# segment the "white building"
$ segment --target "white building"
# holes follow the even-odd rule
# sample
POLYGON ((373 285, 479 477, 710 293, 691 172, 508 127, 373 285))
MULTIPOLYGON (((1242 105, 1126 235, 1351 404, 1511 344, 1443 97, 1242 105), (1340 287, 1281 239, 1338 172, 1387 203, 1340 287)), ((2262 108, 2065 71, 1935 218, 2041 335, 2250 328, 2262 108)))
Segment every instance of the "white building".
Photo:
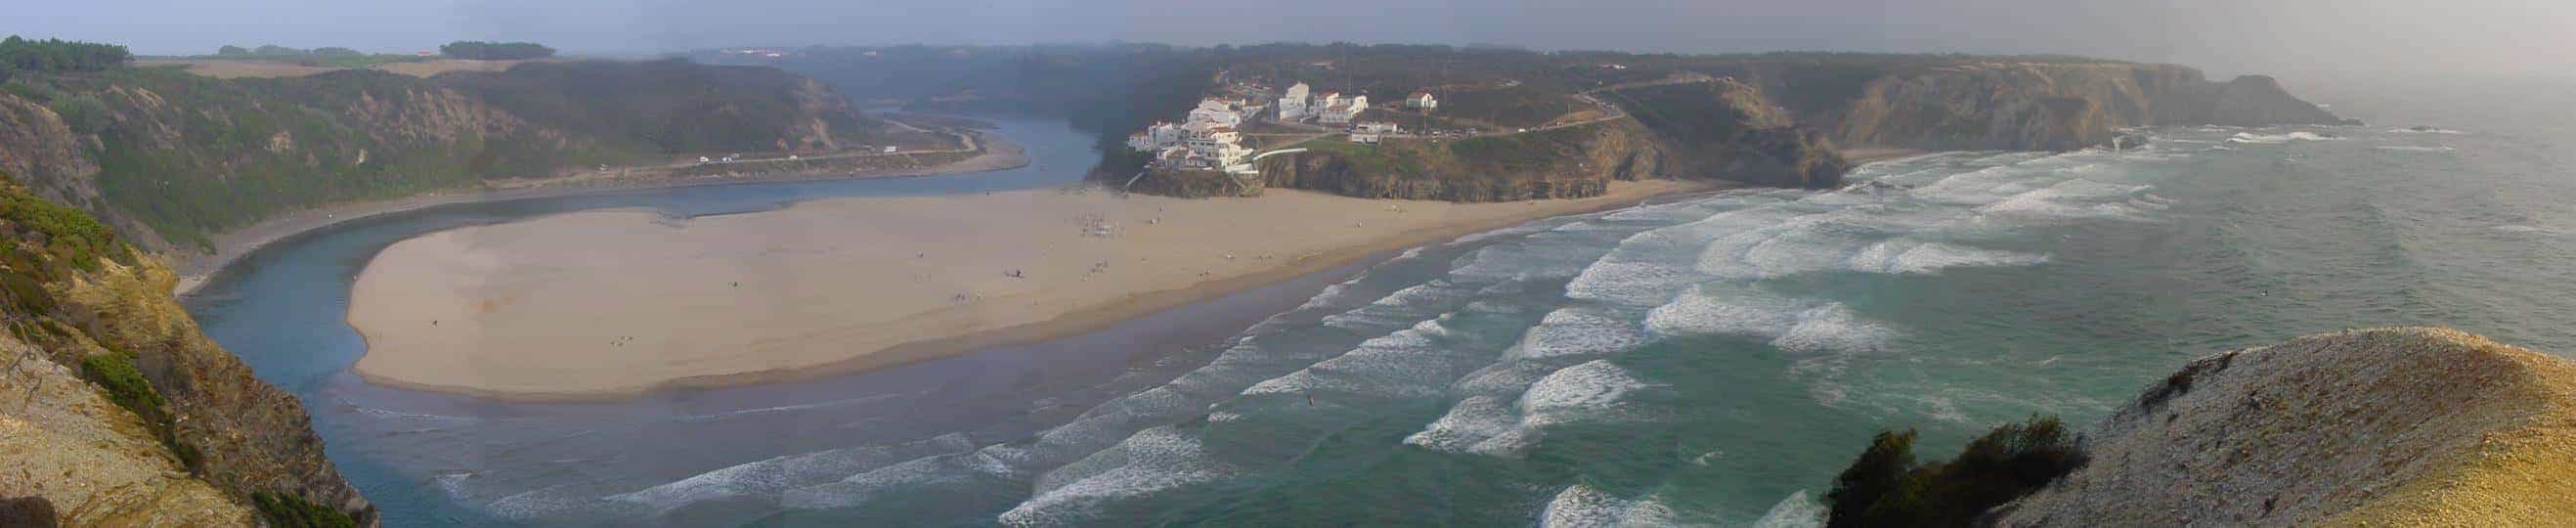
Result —
POLYGON ((1278 101, 1278 116, 1281 121, 1299 121, 1309 116, 1309 107, 1310 87, 1304 83, 1300 82, 1291 86, 1278 101))
MULTIPOLYGON (((1326 124, 1349 124, 1369 107, 1366 95, 1352 97, 1347 101, 1326 105, 1319 115, 1319 122, 1326 124)), ((1338 94, 1331 94, 1333 99, 1339 99, 1338 94)))
POLYGON ((1436 98, 1428 92, 1417 91, 1408 97, 1405 103, 1408 107, 1428 110, 1437 108, 1438 102, 1436 98))
POLYGON ((1355 125, 1356 131, 1361 133, 1382 134, 1397 134, 1402 132, 1399 124, 1393 122, 1379 121, 1369 121, 1367 122, 1360 122, 1355 125))
POLYGON ((1158 122, 1144 131, 1129 135, 1128 145, 1137 151, 1153 152, 1180 145, 1185 141, 1185 133, 1183 126, 1165 122, 1158 122))

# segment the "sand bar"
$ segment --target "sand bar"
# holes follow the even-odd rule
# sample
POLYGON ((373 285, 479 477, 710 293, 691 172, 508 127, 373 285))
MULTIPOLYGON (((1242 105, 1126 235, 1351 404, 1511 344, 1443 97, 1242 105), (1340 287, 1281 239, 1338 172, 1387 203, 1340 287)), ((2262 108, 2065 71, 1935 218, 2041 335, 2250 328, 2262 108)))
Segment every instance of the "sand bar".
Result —
POLYGON ((1618 182, 1607 196, 1588 199, 1475 204, 1361 199, 1277 189, 1261 197, 1194 200, 1049 190, 954 196, 819 200, 776 211, 675 220, 641 210, 592 211, 432 233, 393 244, 368 264, 353 286, 349 319, 370 347, 353 369, 371 383, 517 400, 615 399, 663 389, 733 385, 825 376, 1066 335, 1382 253, 1550 216, 1631 205, 1651 196, 1714 188, 1697 182, 1618 182))
POLYGON ((914 177, 1007 170, 1031 164, 1022 147, 992 133, 968 132, 977 146, 977 155, 963 160, 917 169, 680 177, 640 177, 607 179, 584 177, 533 178, 495 181, 489 188, 429 192, 398 199, 343 202, 276 215, 246 227, 213 234, 213 253, 179 251, 162 255, 177 265, 180 277, 174 294, 189 295, 223 268, 276 241, 352 220, 446 205, 578 195, 644 189, 768 182, 914 177))

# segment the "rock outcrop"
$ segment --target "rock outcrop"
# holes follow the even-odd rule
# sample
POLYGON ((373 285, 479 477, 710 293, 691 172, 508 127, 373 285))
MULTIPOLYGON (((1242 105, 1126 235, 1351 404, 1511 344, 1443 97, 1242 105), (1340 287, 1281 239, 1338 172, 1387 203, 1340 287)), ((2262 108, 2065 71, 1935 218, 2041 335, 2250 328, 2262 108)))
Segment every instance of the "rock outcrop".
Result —
POLYGON ((1800 126, 1794 118, 1758 88, 1728 77, 1704 82, 1686 82, 1607 91, 1602 96, 1616 101, 1661 142, 1673 161, 1666 176, 1730 180, 1768 186, 1818 189, 1838 186, 1851 165, 1823 133, 1800 126))
POLYGON ((2407 328, 2353 331, 2299 338, 2282 344, 2215 355, 2193 362, 2097 426, 2084 441, 2093 461, 2042 490, 1990 513, 2004 526, 2394 525, 2521 526, 2556 525, 2576 518, 2576 430, 2576 363, 2453 330, 2407 328))
MULTIPOLYGON (((2172 65, 2116 63, 1989 63, 1955 64, 1887 74, 1866 82, 1842 104, 1817 108, 1805 117, 1846 145, 1941 149, 2068 150, 2107 144, 2119 128, 2146 126, 2356 124, 2291 95, 2269 76, 2243 76, 2224 83, 2207 81, 2197 69, 2172 65)), ((1816 88, 1776 78, 1770 82, 1784 89, 1816 88)))
MULTIPOLYGON (((1358 197, 1476 202, 1591 197, 1605 192, 1610 181, 1663 175, 1667 155, 1650 133, 1629 119, 1611 120, 1519 134, 1448 140, 1389 138, 1377 145, 1355 145, 1332 139, 1309 143, 1307 151, 1277 154, 1259 161, 1261 186, 1308 189, 1358 197)), ((1202 186, 1222 190, 1223 186, 1202 186)))
POLYGON ((41 199, 13 181, 0 182, 0 316, 9 330, 0 339, 0 419, 0 468, 0 498, 41 496, 67 525, 159 525, 212 526, 252 524, 256 504, 291 504, 307 513, 320 509, 362 525, 373 524, 376 510, 339 476, 296 398, 257 379, 244 363, 205 337, 169 293, 176 279, 164 264, 127 246, 113 230, 74 209, 41 199))

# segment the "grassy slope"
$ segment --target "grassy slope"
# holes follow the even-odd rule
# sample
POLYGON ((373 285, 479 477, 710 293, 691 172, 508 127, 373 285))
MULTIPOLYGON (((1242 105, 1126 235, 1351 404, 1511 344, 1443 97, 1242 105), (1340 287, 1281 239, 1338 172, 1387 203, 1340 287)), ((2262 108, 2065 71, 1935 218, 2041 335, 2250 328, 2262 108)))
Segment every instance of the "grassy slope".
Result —
POLYGON ((107 207, 138 221, 174 244, 204 248, 214 231, 246 225, 279 212, 339 201, 392 198, 440 189, 474 186, 487 179, 553 175, 569 167, 650 162, 678 153, 758 152, 810 146, 788 131, 818 118, 845 143, 909 143, 845 107, 819 113, 803 79, 770 69, 705 67, 680 63, 538 63, 504 73, 454 73, 427 79, 369 70, 345 70, 291 78, 218 79, 185 73, 178 67, 117 68, 95 73, 17 76, 4 89, 54 110, 81 136, 97 138, 85 154, 101 167, 95 184, 107 207))
POLYGON ((74 368, 111 402, 132 412, 189 475, 223 489, 238 503, 254 505, 275 520, 286 514, 318 526, 351 526, 374 512, 330 467, 294 399, 252 378, 247 368, 201 335, 166 294, 168 273, 156 262, 129 248, 113 230, 83 212, 35 196, 4 172, 0 172, 0 300, 0 317, 13 338, 34 345, 48 359, 74 368), (356 508, 356 515, 326 504, 335 501, 356 508), (277 505, 294 505, 293 511, 280 511, 277 505))

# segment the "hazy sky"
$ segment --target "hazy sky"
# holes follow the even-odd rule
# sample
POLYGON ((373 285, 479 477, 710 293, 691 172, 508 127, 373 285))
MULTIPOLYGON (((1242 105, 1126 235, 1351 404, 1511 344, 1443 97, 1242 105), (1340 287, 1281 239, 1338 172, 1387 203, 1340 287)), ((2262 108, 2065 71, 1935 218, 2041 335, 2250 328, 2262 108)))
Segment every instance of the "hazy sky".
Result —
POLYGON ((2107 1, 2003 0, 1818 0, 1787 2, 1686 1, 1144 0, 1109 1, 949 0, 822 1, 818 0, 99 0, 80 2, 1 0, 0 33, 125 43, 141 54, 205 54, 221 44, 352 47, 372 51, 414 51, 457 39, 536 40, 576 53, 633 54, 720 46, 832 44, 1089 42, 1115 39, 1195 45, 1296 41, 1517 44, 1534 48, 1696 52, 1799 50, 2080 54, 2190 64, 2221 74, 2252 72, 2542 72, 2576 77, 2576 0, 2477 0, 2445 3, 2395 0, 2141 0, 2107 1))

